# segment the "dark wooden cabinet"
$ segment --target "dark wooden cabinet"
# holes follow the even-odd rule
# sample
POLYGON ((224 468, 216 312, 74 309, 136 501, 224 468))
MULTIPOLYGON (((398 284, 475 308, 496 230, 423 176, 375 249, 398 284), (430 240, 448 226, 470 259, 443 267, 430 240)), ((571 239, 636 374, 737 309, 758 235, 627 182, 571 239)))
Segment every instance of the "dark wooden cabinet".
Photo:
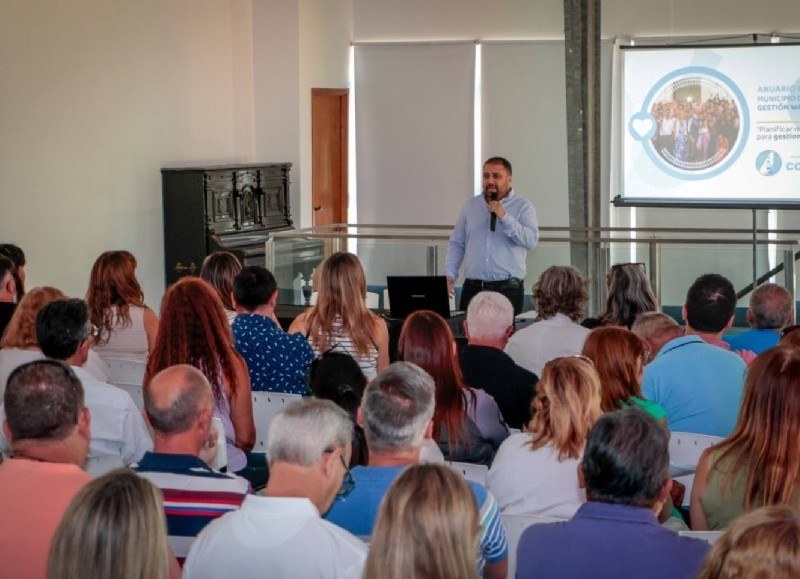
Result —
POLYGON ((165 278, 168 285, 183 276, 198 274, 203 260, 211 252, 222 249, 236 253, 245 265, 264 265, 264 245, 271 231, 292 229, 289 193, 291 163, 262 163, 258 164, 162 169, 165 261, 165 278))

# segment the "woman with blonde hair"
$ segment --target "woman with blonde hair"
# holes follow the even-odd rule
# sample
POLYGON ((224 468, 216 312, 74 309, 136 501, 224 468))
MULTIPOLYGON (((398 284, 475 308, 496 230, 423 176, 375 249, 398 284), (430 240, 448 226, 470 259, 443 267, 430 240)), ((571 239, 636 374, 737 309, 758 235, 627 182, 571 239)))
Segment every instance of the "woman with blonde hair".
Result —
POLYGON ((148 361, 144 382, 146 388, 152 377, 165 368, 180 364, 192 365, 205 375, 212 387, 215 403, 215 416, 221 419, 225 433, 228 458, 228 470, 249 479, 255 489, 266 483, 266 463, 263 455, 248 455, 255 442, 255 430, 252 405, 252 394, 248 370, 242 356, 234 349, 231 330, 224 313, 222 304, 213 288, 198 277, 187 276, 170 286, 162 301, 162 314, 155 347, 148 361))
POLYGON ((745 513, 762 506, 781 505, 800 510, 800 455, 797 450, 800 433, 800 352, 794 348, 777 347, 760 354, 748 368, 738 421, 731 435, 718 444, 704 451, 699 461, 692 490, 691 503, 692 528, 698 530, 718 530, 726 528, 732 521, 745 513))
POLYGON ((794 579, 800 576, 800 519, 795 511, 787 507, 773 506, 758 509, 735 520, 729 529, 715 544, 707 557, 698 577, 702 579, 730 579, 737 578, 760 579, 794 579))
POLYGON ((585 500, 585 494, 578 483, 578 470, 589 431, 601 414, 600 400, 601 384, 591 360, 582 356, 555 358, 546 364, 533 401, 534 416, 528 426, 528 431, 512 435, 502 444, 488 474, 488 488, 495 496, 502 512, 512 514, 544 515, 560 518, 571 518, 585 500))
MULTIPOLYGON (((38 343, 36 332, 36 317, 43 308, 54 301, 68 299, 61 291, 53 287, 46 286, 35 288, 26 293, 18 305, 0 342, 0 399, 5 389, 8 378, 12 371, 24 363, 44 358, 38 343)), ((88 359, 83 368, 99 380, 105 382, 112 382, 108 367, 96 353, 90 349, 88 359)))
POLYGON ((647 312, 659 311, 658 303, 644 268, 644 264, 638 263, 623 263, 612 266, 607 276, 607 299, 605 309, 595 318, 589 318, 581 322, 583 326, 591 329, 600 326, 621 326, 630 329, 637 316, 647 312))
POLYGON ((180 577, 180 569, 168 545, 166 526, 160 490, 147 480, 126 469, 119 469, 91 481, 72 500, 55 532, 51 546, 47 570, 47 579, 77 578, 86 579, 174 579, 180 577))
POLYGON ((127 360, 137 362, 146 362, 149 353, 154 349, 158 327, 158 318, 154 311, 145 305, 143 292, 135 274, 137 263, 135 258, 129 251, 108 251, 99 256, 93 266, 86 298, 90 311, 90 320, 98 329, 93 346, 102 358, 127 360))
POLYGON ((434 579, 449 578, 478 579, 477 557, 479 526, 479 518, 474 495, 463 477, 445 466, 425 464, 417 464, 404 471, 394 482, 382 502, 377 518, 363 575, 364 579, 434 579))
POLYGON ((386 323, 366 307, 366 278, 360 262, 355 255, 344 252, 333 253, 323 262, 316 283, 318 297, 316 305, 298 316, 291 325, 288 333, 302 333, 307 337, 316 355, 335 348, 355 358, 368 380, 374 378, 377 372, 389 365, 389 338, 386 323))
POLYGON ((242 270, 242 265, 236 255, 227 251, 217 251, 208 255, 203 261, 199 277, 211 285, 214 289, 223 305, 228 322, 232 324, 237 314, 232 299, 234 279, 242 270))

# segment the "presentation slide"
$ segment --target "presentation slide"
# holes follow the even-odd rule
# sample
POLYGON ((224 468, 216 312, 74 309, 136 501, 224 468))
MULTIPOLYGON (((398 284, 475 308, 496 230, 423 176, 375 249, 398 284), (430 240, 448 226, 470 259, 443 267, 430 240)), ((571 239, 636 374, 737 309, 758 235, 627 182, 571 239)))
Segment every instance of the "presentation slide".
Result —
POLYGON ((698 203, 775 206, 800 203, 800 45, 776 45, 717 47, 623 49, 622 54, 623 93, 622 114, 622 173, 620 197, 623 204, 684 204, 698 203))

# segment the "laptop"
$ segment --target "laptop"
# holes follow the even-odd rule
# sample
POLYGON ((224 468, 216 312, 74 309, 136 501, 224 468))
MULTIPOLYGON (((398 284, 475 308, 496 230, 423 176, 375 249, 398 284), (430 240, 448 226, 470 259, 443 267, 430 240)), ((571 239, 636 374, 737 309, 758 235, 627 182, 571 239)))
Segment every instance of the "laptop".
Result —
POLYGON ((431 310, 447 319, 462 312, 455 312, 451 314, 447 284, 447 278, 443 276, 388 276, 387 280, 391 318, 404 319, 414 312, 421 310, 431 310))

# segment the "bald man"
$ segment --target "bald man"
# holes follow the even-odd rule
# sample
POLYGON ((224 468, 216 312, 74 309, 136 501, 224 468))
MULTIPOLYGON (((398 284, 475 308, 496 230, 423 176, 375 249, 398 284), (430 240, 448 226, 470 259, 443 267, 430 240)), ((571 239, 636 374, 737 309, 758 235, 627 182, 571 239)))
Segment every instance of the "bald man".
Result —
POLYGON ((166 369, 154 376, 144 392, 146 418, 154 432, 154 451, 146 453, 134 470, 162 489, 171 546, 181 565, 199 532, 211 521, 232 510, 238 509, 251 487, 246 480, 235 475, 218 472, 209 467, 199 456, 214 441, 214 435, 211 426, 214 404, 212 388, 203 374, 190 365, 178 365, 166 369))

